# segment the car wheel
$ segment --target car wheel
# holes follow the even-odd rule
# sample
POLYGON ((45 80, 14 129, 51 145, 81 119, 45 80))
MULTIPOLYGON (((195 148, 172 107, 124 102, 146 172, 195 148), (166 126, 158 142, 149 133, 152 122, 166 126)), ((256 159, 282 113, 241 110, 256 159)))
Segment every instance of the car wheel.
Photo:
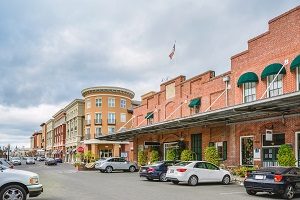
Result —
POLYGON ((0 192, 0 199, 7 200, 13 199, 20 200, 26 200, 27 194, 24 188, 18 185, 10 185, 6 187, 0 192))
POLYGON ((178 185, 179 183, 179 181, 171 181, 173 184, 178 185))
POLYGON ((102 173, 104 173, 106 171, 102 170, 98 170, 102 173))
POLYGON ((230 182, 230 176, 229 175, 225 175, 222 180, 222 182, 224 185, 228 185, 230 182))
POLYGON ((105 171, 108 173, 111 173, 113 170, 114 169, 110 166, 107 166, 105 171))
POLYGON ((198 183, 198 177, 194 175, 193 175, 189 178, 188 183, 188 184, 192 186, 196 186, 198 183))
POLYGON ((130 166, 129 169, 130 172, 135 172, 136 170, 137 169, 133 166, 130 166))
POLYGON ((160 181, 162 182, 166 182, 167 181, 166 174, 167 173, 161 173, 160 177, 159 178, 160 181))
POLYGON ((288 185, 285 190, 282 196, 284 199, 292 199, 294 197, 295 191, 293 186, 292 185, 288 185))
POLYGON ((256 195, 256 192, 252 190, 246 190, 247 194, 252 195, 256 195))

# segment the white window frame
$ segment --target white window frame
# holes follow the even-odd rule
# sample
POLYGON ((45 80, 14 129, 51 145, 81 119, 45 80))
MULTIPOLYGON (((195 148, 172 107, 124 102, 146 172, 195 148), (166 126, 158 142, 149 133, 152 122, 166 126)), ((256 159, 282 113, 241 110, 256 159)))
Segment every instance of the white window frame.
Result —
MULTIPOLYGON (((240 164, 242 167, 242 138, 252 138, 253 142, 253 146, 254 144, 254 135, 250 135, 248 136, 240 136, 240 146, 239 144, 240 148, 239 150, 240 156, 240 164)), ((254 163, 254 152, 253 153, 253 165, 254 163)), ((254 151, 254 147, 253 150, 254 151)))
POLYGON ((295 156, 297 161, 297 165, 295 165, 299 167, 299 161, 298 163, 299 158, 298 158, 300 155, 298 153, 298 149, 300 144, 298 142, 298 137, 300 137, 300 132, 298 131, 299 132, 295 132, 295 156))
POLYGON ((126 102, 127 104, 126 99, 122 98, 121 98, 120 101, 120 107, 122 108, 126 108, 126 102), (122 104, 122 102, 123 102, 123 103, 122 104))
POLYGON ((115 112, 108 112, 108 114, 107 119, 109 123, 115 123, 116 121, 116 116, 115 112), (113 114, 111 115, 115 117, 114 118, 110 118, 110 114, 113 114), (110 120, 114 120, 115 121, 110 121, 110 120))
POLYGON ((127 119, 127 117, 126 113, 120 113, 120 122, 124 122, 125 123, 127 119), (125 115, 125 118, 122 118, 122 115, 124 117, 125 115), (125 120, 122 120, 123 119, 125 120))
POLYGON ((224 155, 224 149, 223 142, 215 142, 215 147, 219 155, 218 148, 219 146, 222 147, 222 157, 218 158, 221 160, 223 160, 224 156, 223 153, 224 155))
MULTIPOLYGON (((243 103, 246 103, 256 101, 256 94, 257 96, 256 87, 256 82, 250 82, 248 83, 247 84, 251 83, 249 84, 254 84, 254 89, 255 93, 250 95, 255 95, 255 99, 251 101, 246 102, 245 99, 245 85, 246 83, 242 84, 243 90, 243 103)), ((249 94, 248 96, 250 96, 249 94)))
MULTIPOLYGON (((271 80, 270 77, 273 76, 274 76, 274 79, 276 75, 271 75, 267 77, 267 89, 268 87, 267 96, 268 98, 272 97, 270 96, 270 91, 271 87, 269 87, 271 82, 275 79, 271 80)), ((282 95, 284 90, 283 89, 284 85, 283 84, 283 74, 279 74, 277 77, 277 80, 281 75, 281 80, 282 84, 281 82, 282 85, 281 90, 281 94, 275 95, 278 96, 282 95)), ((273 85, 275 82, 274 80, 273 85)), ((275 96, 271 96, 273 97, 275 97, 275 96)))
POLYGON ((98 107, 102 107, 102 98, 101 97, 97 97, 95 100, 95 106, 98 107), (100 102, 97 102, 97 100, 100 100, 100 102), (101 105, 98 105, 99 104, 101 105))
POLYGON ((116 127, 114 126, 108 126, 108 133, 109 135, 115 133, 116 131, 116 127), (114 130, 114 132, 110 132, 110 128, 113 128, 114 130))
POLYGON ((90 129, 90 127, 88 127, 85 129, 85 134, 88 135, 86 134, 91 134, 90 129), (89 133, 87 133, 87 130, 89 130, 89 133))
POLYGON ((166 160, 166 155, 167 157, 166 153, 166 149, 167 150, 166 146, 171 145, 178 145, 178 142, 168 142, 163 144, 164 152, 164 160, 166 160))
POLYGON ((87 109, 91 108, 91 100, 90 99, 86 99, 86 107, 87 109))
POLYGON ((108 107, 115 107, 115 98, 111 97, 109 97, 108 100, 108 107))
POLYGON ((101 122, 102 118, 102 113, 100 112, 96 112, 95 115, 95 120, 99 120, 99 118, 101 122), (97 115, 100 115, 100 118, 97 117, 97 115))
POLYGON ((87 113, 86 116, 86 122, 90 122, 91 125, 91 117, 90 113, 87 113), (89 116, 89 117, 88 118, 88 116, 89 116))
POLYGON ((298 92, 300 89, 299 84, 300 86, 300 76, 299 78, 300 74, 300 71, 298 66, 296 69, 296 88, 298 92))

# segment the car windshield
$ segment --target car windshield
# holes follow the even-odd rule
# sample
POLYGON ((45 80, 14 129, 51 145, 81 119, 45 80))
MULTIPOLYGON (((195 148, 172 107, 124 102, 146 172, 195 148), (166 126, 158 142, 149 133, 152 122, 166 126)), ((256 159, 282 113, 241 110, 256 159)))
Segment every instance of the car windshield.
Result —
POLYGON ((190 162, 181 162, 174 165, 177 166, 186 166, 192 163, 190 162))
POLYGON ((283 174, 287 173, 290 169, 291 168, 281 167, 265 167, 267 168, 263 168, 257 171, 262 172, 269 172, 275 174, 283 174))

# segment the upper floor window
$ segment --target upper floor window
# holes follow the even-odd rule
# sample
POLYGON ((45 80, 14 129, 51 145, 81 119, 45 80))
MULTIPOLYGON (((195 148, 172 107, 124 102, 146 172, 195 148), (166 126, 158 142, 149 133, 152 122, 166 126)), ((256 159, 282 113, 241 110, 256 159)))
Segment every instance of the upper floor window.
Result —
POLYGON ((108 107, 115 107, 115 98, 108 98, 108 107))
POLYGON ((243 84, 243 99, 244 103, 251 102, 256 100, 256 83, 254 82, 248 82, 243 84))
POLYGON ((297 89, 299 92, 300 88, 300 71, 298 66, 297 71, 297 89))
POLYGON ((281 74, 280 73, 277 77, 276 76, 277 75, 272 75, 268 76, 268 86, 269 88, 268 93, 268 97, 272 97, 277 96, 283 94, 283 82, 282 84, 283 75, 281 74), (275 76, 276 77, 276 78, 275 80, 275 76), (273 84, 272 82, 273 80, 273 84))
POLYGON ((86 108, 90 108, 91 107, 91 103, 90 99, 86 99, 86 108))
POLYGON ((110 124, 114 124, 115 122, 115 113, 108 113, 108 123, 110 124))
POLYGON ((102 113, 95 113, 95 123, 97 124, 101 124, 102 122, 102 113))
POLYGON ((126 100, 125 99, 121 99, 120 102, 120 107, 122 108, 126 108, 126 100))
POLYGON ((90 114, 87 114, 86 117, 86 124, 91 124, 91 118, 90 114))
POLYGON ((126 113, 121 113, 120 116, 120 121, 122 122, 126 122, 126 113))
POLYGON ((100 127, 96 127, 96 134, 97 136, 102 135, 102 128, 100 127))
POLYGON ((102 98, 97 98, 96 101, 96 107, 101 107, 102 105, 102 98))
POLYGON ((109 126, 108 129, 108 134, 116 133, 115 132, 115 127, 113 126, 109 126))

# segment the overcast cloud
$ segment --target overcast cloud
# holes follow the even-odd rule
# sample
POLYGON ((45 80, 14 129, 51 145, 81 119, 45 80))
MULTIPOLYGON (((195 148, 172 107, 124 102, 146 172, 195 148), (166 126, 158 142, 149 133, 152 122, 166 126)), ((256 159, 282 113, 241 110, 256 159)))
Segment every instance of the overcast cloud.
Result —
POLYGON ((139 100, 141 95, 152 90, 158 91, 161 80, 167 77, 171 78, 181 74, 191 77, 208 70, 215 70, 217 74, 230 70, 230 57, 235 54, 246 49, 248 40, 266 31, 270 19, 298 5, 300 1, 267 0, 263 1, 255 0, 248 1, 238 0, 192 0, 184 1, 180 0, 126 1, 116 1, 92 0, 84 1, 34 0, 21 1, 11 0, 0 2, 0 104, 0 146, 8 144, 29 146, 29 138, 33 131, 40 129, 39 125, 49 119, 57 111, 75 98, 81 98, 81 90, 87 87, 102 85, 120 86, 133 90, 136 94, 135 98, 139 100), (176 45, 175 62, 169 62, 168 55, 176 39, 176 45))

